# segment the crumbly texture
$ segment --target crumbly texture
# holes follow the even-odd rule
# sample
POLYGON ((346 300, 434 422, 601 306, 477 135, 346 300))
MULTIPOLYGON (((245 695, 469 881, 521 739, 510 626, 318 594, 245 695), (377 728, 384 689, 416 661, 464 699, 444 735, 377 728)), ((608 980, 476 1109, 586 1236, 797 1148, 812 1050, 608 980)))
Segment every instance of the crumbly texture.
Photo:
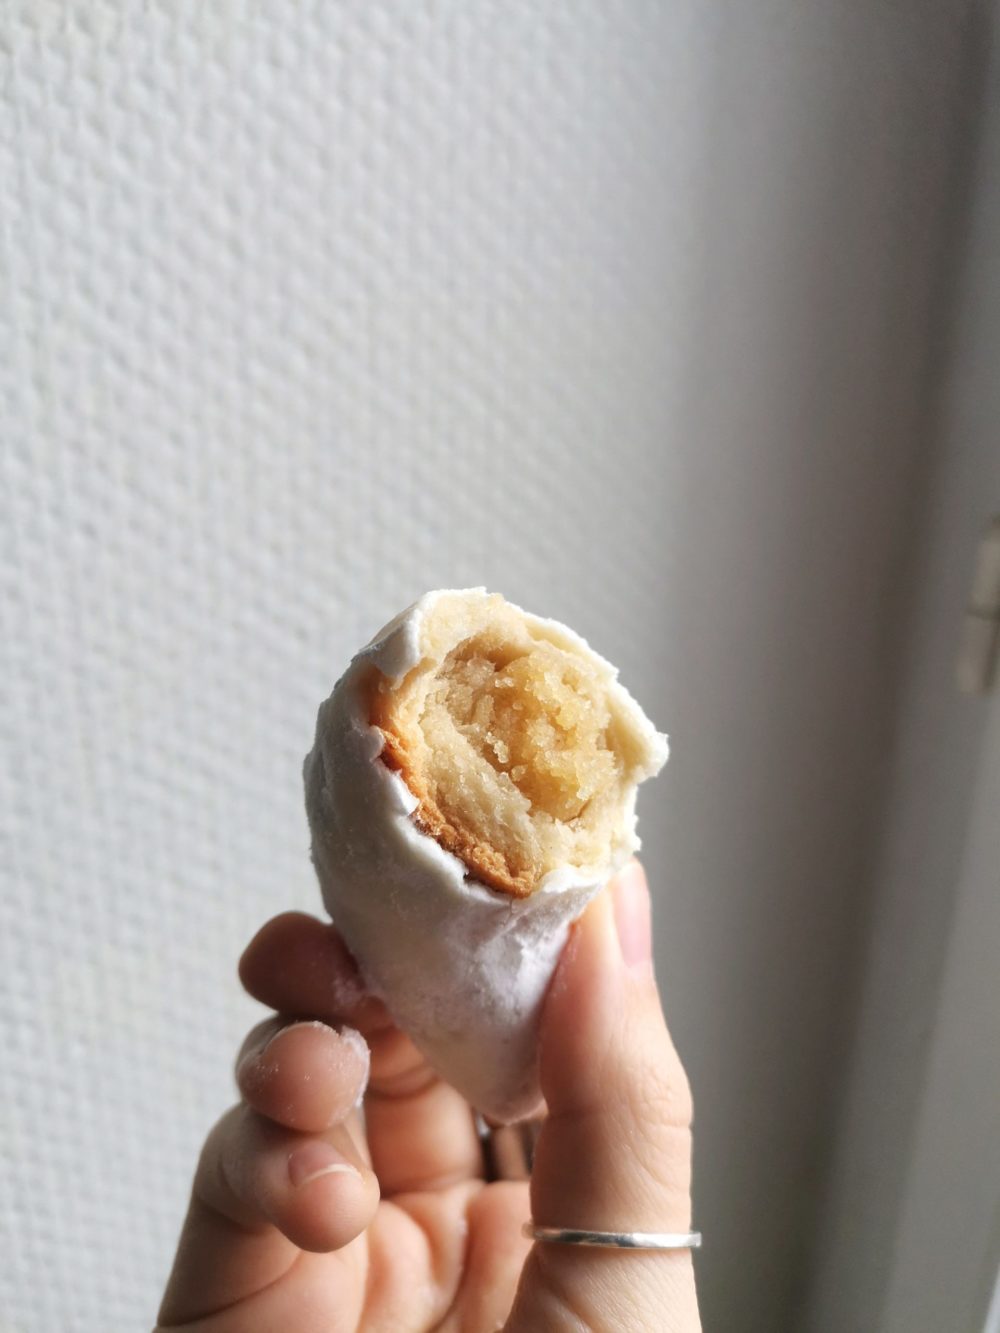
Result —
POLYGON ((496 595, 475 605, 442 601, 422 628, 423 661, 397 683, 373 668, 369 685, 371 722, 383 731, 383 760, 400 773, 419 804, 415 816, 420 826, 464 862, 472 878, 520 898, 534 891, 546 873, 561 865, 588 866, 604 863, 629 789, 641 775, 646 746, 604 663, 576 643, 561 641, 496 595))

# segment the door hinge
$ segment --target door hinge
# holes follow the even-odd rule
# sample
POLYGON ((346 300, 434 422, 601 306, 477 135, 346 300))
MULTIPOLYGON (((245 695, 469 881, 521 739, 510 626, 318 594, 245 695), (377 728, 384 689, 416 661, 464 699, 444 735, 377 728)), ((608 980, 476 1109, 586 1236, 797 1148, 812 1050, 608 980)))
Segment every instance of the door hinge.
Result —
POLYGON ((1000 652, 1000 515, 989 524, 979 545, 971 589, 963 621, 956 671, 958 687, 961 692, 971 694, 986 694, 996 687, 1000 652))

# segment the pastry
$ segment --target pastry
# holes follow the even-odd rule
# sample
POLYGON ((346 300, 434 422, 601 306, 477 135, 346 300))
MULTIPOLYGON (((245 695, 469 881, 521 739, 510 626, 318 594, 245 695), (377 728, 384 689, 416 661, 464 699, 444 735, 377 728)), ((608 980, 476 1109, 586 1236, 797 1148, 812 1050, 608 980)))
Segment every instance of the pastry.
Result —
POLYGON ((660 771, 668 746, 618 680, 616 670, 567 627, 529 614, 484 589, 429 592, 386 626, 355 658, 319 711, 314 745, 303 766, 313 855, 326 906, 359 964, 363 977, 436 1070, 487 1116, 504 1123, 530 1115, 540 1104, 534 1042, 539 1009, 571 922, 637 847, 635 801, 638 783, 660 771))

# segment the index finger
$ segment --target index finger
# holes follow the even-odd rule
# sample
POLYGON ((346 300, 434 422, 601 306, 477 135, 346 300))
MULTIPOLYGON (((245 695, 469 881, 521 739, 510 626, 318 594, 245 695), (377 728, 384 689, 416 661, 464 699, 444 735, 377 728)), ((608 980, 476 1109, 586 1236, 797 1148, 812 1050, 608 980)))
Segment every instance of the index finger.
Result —
POLYGON ((385 1197, 445 1188, 459 1181, 480 1177, 483 1169, 482 1151, 470 1107, 460 1094, 440 1079, 410 1039, 395 1027, 385 1005, 367 993, 357 967, 337 929, 305 914, 290 911, 266 924, 247 948, 240 963, 240 976, 251 995, 286 1015, 321 1019, 331 1024, 348 1023, 364 1036, 371 1052, 370 1078, 364 1103, 369 1151, 385 1197))
POLYGON ((251 996, 284 1015, 317 1018, 329 1023, 349 1022, 367 1038, 394 1026, 383 1003, 368 993, 356 963, 336 928, 302 912, 289 911, 272 918, 258 931, 245 950, 239 962, 240 981, 251 996))
POLYGON ((425 1060, 406 1036, 397 1029, 384 1003, 368 993, 356 963, 336 927, 301 912, 290 911, 274 917, 261 928, 248 945, 239 962, 239 976, 248 994, 279 1013, 292 1018, 317 1019, 334 1026, 346 1023, 360 1032, 372 1051, 370 1087, 377 1092, 403 1093, 428 1081, 431 1076, 425 1060))

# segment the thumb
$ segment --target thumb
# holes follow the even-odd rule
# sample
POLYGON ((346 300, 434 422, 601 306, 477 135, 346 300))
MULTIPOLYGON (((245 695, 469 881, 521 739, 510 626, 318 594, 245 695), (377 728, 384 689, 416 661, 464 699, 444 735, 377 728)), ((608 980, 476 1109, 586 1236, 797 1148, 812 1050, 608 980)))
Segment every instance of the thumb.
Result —
MULTIPOLYGON (((691 1100, 687 1079, 666 1027, 653 974, 649 893, 641 866, 633 860, 592 903, 572 933, 546 998, 540 1029, 540 1079, 549 1110, 538 1139, 531 1181, 532 1217, 537 1225, 603 1231, 688 1231, 691 1225, 691 1100)), ((645 1330, 685 1333, 700 1329, 690 1251, 629 1251, 536 1242, 526 1263, 506 1333, 538 1329, 645 1330)))

